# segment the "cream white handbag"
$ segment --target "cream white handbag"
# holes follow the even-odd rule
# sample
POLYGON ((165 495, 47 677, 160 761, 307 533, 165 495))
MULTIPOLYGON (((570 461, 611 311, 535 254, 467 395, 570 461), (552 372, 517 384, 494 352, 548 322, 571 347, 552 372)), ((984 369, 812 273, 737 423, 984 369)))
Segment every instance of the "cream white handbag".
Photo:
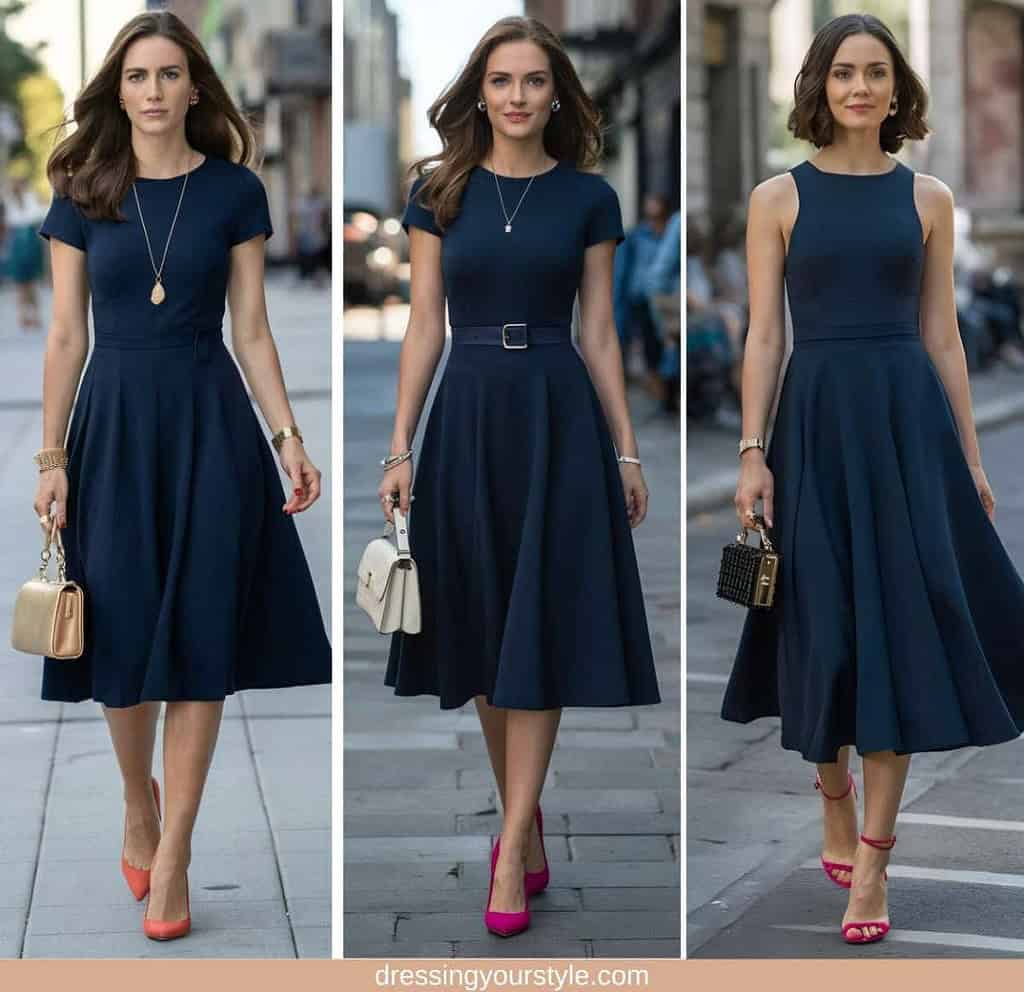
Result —
POLYGON ((410 634, 419 633, 421 628, 420 600, 417 569, 410 552, 406 518, 396 505, 393 510, 394 525, 389 524, 385 536, 377 537, 368 544, 360 559, 357 572, 356 602, 369 615, 379 633, 391 633, 399 630, 410 634), (395 544, 386 535, 393 531, 395 538, 395 544))

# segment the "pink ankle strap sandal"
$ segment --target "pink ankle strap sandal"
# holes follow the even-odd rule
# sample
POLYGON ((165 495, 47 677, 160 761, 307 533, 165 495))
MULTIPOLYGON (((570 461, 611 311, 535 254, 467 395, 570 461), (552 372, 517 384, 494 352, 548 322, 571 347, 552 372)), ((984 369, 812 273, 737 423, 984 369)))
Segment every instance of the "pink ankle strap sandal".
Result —
MULTIPOLYGON (((835 873, 846 872, 852 876, 853 866, 849 864, 829 861, 821 857, 821 863, 826 874, 833 883, 848 890, 851 886, 851 882, 838 879, 835 873)), ((820 791, 827 800, 840 800, 845 798, 852 789, 855 800, 857 796, 856 786, 852 774, 848 772, 848 788, 840 795, 831 795, 826 792, 821 781, 820 775, 816 775, 815 788, 820 791)))
MULTIPOLYGON (((858 944, 876 942, 884 938, 890 929, 890 922, 886 920, 877 920, 873 921, 852 921, 842 926, 842 934, 845 941, 851 944, 858 944), (876 927, 878 932, 872 935, 865 932, 870 927, 876 927), (854 937, 850 936, 850 930, 859 930, 861 935, 854 937)), ((864 843, 881 850, 890 850, 894 846, 896 839, 895 835, 884 840, 876 840, 861 834, 859 839, 864 843)), ((887 879, 887 873, 883 872, 883 877, 887 879)))

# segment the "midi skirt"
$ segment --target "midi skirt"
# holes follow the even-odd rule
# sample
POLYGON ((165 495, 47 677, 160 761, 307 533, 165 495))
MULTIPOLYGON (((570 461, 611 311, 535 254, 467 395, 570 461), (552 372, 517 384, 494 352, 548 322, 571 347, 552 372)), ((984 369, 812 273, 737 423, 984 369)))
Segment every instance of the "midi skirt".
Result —
POLYGON ((659 703, 660 699, 640 579, 619 467, 603 410, 581 356, 567 335, 564 342, 534 344, 522 351, 454 341, 425 428, 415 473, 409 525, 410 546, 419 574, 423 627, 419 634, 393 634, 384 682, 400 696, 435 694, 442 709, 457 708, 479 694, 495 707, 536 710, 570 706, 623 706, 659 703))

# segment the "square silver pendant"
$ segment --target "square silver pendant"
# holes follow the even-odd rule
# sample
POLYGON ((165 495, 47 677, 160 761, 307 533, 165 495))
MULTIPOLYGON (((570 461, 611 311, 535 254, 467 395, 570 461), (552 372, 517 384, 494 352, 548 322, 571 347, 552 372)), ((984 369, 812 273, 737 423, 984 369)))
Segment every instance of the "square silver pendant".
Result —
POLYGON ((506 224, 505 227, 505 233, 511 233, 511 224, 506 224))

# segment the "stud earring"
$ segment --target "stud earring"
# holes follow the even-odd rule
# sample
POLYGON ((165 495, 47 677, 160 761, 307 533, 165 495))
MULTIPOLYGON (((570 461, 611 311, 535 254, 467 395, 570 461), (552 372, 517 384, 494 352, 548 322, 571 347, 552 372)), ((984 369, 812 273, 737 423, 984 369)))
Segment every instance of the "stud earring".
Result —
POLYGON ((198 93, 193 93, 189 101, 190 105, 195 106, 199 102, 199 98, 198 93))
POLYGON ((894 98, 890 105, 890 116, 894 115, 897 112, 898 106, 897 100, 894 98))
POLYGON ((123 99, 124 98, 119 98, 119 105, 122 110, 125 109, 125 103, 123 99))
POLYGON ((551 105, 551 111, 555 112, 559 111, 561 105, 559 99, 555 98, 551 105))
POLYGON ((486 104, 484 100, 480 99, 477 103, 477 108, 480 112, 484 112, 486 109, 486 104))

